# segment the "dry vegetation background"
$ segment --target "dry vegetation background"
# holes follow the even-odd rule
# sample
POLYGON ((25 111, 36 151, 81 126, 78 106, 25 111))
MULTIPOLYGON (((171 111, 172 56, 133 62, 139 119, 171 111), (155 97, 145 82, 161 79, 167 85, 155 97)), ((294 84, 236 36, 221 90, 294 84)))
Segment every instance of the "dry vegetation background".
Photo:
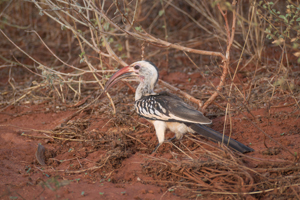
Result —
MULTIPOLYGON (((36 139, 50 137, 53 144, 63 144, 67 141, 77 143, 92 151, 107 150, 95 163, 80 164, 77 168, 65 170, 61 168, 61 172, 70 174, 99 173, 103 178, 106 171, 119 169, 124 160, 137 152, 150 153, 156 142, 145 144, 148 140, 138 135, 142 129, 136 131, 137 127, 147 127, 142 123, 137 123, 132 106, 134 90, 130 83, 124 82, 130 89, 123 87, 112 91, 111 97, 98 99, 104 85, 113 72, 121 67, 141 59, 149 60, 157 65, 161 72, 158 90, 167 89, 182 96, 190 103, 202 108, 210 117, 226 116, 224 129, 231 131, 232 127, 231 118, 232 114, 241 114, 245 121, 250 120, 254 128, 270 140, 274 140, 258 125, 257 116, 251 111, 263 108, 266 116, 276 118, 299 120, 300 74, 299 62, 300 12, 298 1, 236 1, 211 0, 207 1, 189 0, 117 0, 113 1, 93 0, 0 0, 0 112, 7 113, 7 109, 24 105, 42 105, 46 102, 48 107, 42 112, 72 111, 62 124, 51 130, 29 130, 35 134, 23 133, 24 137, 36 139), (108 117, 110 126, 123 127, 123 131, 112 131, 88 129, 91 123, 90 117, 101 121, 103 116, 108 117), (176 78, 176 71, 189 75, 197 72, 199 76, 182 81, 180 76, 176 78), (271 108, 283 108, 288 110, 275 114, 271 114, 271 108), (173 77, 167 75, 174 73, 173 77)), ((233 199, 239 198, 299 199, 300 169, 298 165, 300 152, 292 152, 282 144, 278 144, 282 151, 288 152, 289 160, 268 160, 251 158, 244 155, 237 155, 229 150, 193 150, 202 145, 202 141, 187 135, 187 140, 194 145, 182 149, 169 158, 161 157, 148 157, 143 166, 143 173, 154 178, 156 185, 167 187, 169 192, 176 190, 183 191, 177 195, 188 198, 213 197, 233 199)), ((45 173, 60 172, 55 156, 68 151, 70 146, 50 153, 45 161, 42 157, 39 163, 52 167, 43 169, 45 173)), ((6 120, 0 118, 1 126, 5 126, 6 120)), ((13 117, 20 116, 17 110, 13 117)), ((154 130, 148 127, 148 133, 154 130)))

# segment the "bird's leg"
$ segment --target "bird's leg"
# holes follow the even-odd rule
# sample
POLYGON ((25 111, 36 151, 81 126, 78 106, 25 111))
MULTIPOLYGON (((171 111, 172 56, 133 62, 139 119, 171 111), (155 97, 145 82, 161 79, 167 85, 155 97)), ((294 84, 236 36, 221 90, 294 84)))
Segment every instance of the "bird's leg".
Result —
POLYGON ((152 152, 151 154, 157 153, 156 152, 161 145, 161 143, 158 143, 158 144, 152 152))
POLYGON ((173 137, 172 138, 168 140, 170 142, 174 140, 174 139, 178 137, 175 136, 173 137))
POLYGON ((175 136, 168 140, 170 142, 174 140, 176 138, 178 140, 182 139, 183 135, 182 131, 181 133, 180 130, 176 130, 175 132, 175 136))
POLYGON ((155 153, 160 146, 164 141, 165 139, 166 123, 163 121, 152 121, 152 122, 154 126, 156 131, 156 135, 159 143, 158 144, 155 148, 153 152, 152 153, 152 154, 155 153))

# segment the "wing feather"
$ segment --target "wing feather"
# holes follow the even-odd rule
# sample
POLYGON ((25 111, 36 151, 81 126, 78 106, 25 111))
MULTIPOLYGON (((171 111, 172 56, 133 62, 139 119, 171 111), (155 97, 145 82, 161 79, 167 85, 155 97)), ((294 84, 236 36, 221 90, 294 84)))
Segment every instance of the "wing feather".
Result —
POLYGON ((142 117, 152 120, 156 120, 172 122, 185 122, 192 123, 207 124, 211 124, 211 120, 207 118, 200 112, 184 102, 183 100, 176 96, 166 92, 165 92, 154 95, 144 96, 135 102, 136 112, 142 117), (140 108, 147 105, 147 108, 140 108))

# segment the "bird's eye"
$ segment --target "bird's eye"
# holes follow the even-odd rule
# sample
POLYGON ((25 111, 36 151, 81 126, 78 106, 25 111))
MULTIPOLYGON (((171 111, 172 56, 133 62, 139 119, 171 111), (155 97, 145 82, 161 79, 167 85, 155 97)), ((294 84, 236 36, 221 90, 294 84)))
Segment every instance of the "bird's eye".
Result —
POLYGON ((137 70, 141 67, 139 65, 135 65, 134 68, 136 70, 137 70))

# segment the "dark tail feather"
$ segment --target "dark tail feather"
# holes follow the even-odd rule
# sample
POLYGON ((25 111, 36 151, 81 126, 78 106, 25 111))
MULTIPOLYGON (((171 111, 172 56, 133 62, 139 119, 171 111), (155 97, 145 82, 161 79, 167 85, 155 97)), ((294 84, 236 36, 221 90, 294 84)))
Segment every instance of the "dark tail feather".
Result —
POLYGON ((220 133, 204 125, 198 124, 185 124, 188 126, 194 130, 194 131, 203 136, 215 142, 222 142, 226 145, 228 144, 229 147, 233 149, 242 153, 251 152, 255 150, 251 148, 231 138, 230 137, 230 141, 228 136, 224 135, 224 140, 223 138, 223 134, 220 133), (229 145, 228 143, 229 140, 229 145))

